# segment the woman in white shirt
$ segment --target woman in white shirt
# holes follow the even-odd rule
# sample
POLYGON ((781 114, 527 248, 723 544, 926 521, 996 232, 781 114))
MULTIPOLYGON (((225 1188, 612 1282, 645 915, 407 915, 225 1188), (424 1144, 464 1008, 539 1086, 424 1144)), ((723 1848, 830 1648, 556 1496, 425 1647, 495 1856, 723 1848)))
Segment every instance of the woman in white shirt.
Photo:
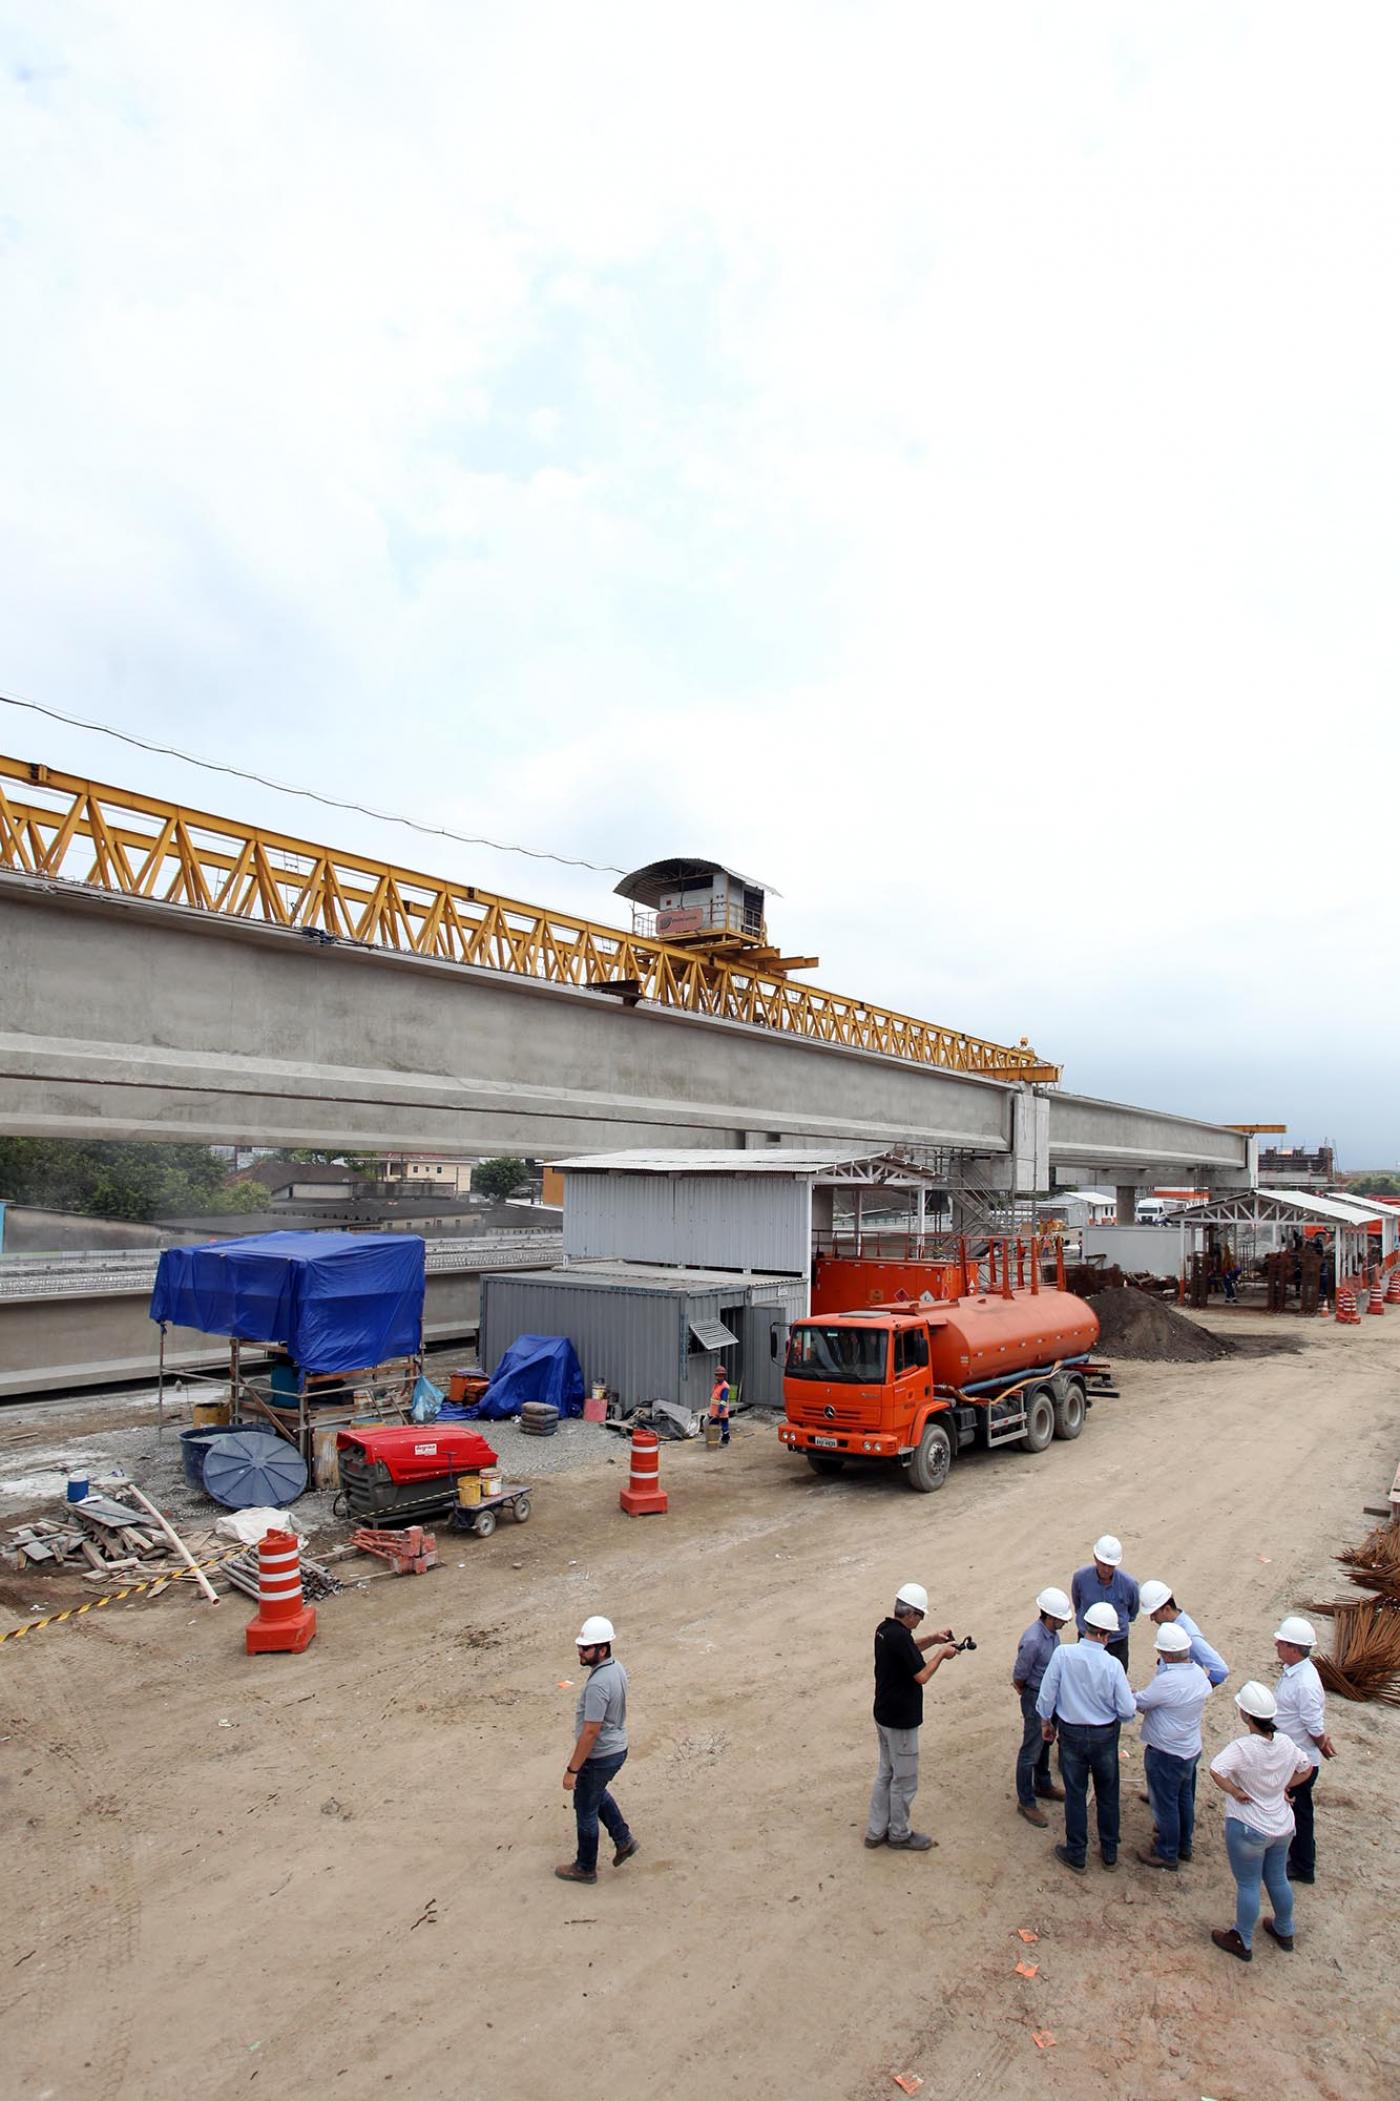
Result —
POLYGON ((1293 1740, 1276 1729, 1277 1704, 1271 1691, 1255 1681, 1248 1682, 1234 1700, 1246 1723, 1246 1733, 1229 1744, 1210 1764, 1211 1779, 1230 1798, 1225 1813, 1225 1841, 1237 1888, 1236 1922, 1232 1928, 1211 1930, 1216 1946, 1246 1962, 1252 1959, 1252 1935, 1261 1907, 1261 1878, 1272 1900, 1273 1914, 1263 1928, 1283 1950, 1293 1950, 1293 1891, 1287 1875, 1287 1856, 1295 1819, 1285 1791, 1305 1780, 1313 1768, 1293 1740))

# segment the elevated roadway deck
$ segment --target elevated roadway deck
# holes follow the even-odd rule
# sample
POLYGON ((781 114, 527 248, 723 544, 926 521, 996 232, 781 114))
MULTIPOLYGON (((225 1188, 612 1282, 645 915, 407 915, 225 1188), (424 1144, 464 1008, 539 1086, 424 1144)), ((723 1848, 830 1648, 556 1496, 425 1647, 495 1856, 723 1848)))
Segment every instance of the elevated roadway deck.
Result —
POLYGON ((343 940, 7 871, 0 878, 0 1129, 23 1134, 331 1147, 559 1155, 571 1150, 843 1141, 950 1149, 985 1158, 1021 1187, 1045 1186, 1054 1172, 1126 1183, 1168 1179, 1210 1188, 1248 1180, 1248 1139, 1223 1127, 789 1035, 766 1026, 643 1003, 628 1007, 611 994, 343 940))

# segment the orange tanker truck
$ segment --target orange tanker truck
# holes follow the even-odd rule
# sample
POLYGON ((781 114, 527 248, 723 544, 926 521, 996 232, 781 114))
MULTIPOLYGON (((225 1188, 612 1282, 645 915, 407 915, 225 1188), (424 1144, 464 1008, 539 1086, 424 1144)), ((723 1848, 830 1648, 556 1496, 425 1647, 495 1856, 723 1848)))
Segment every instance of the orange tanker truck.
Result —
POLYGON ((1062 1289, 1003 1289, 944 1301, 907 1302, 803 1319, 790 1330, 784 1381, 785 1418, 778 1437, 820 1474, 837 1473, 851 1460, 887 1459, 901 1464, 911 1489, 928 1493, 942 1486, 955 1454, 970 1446, 1018 1445, 1029 1452, 1043 1451, 1054 1437, 1078 1438, 1095 1396, 1113 1393, 1111 1368, 1091 1355, 1099 1337, 1099 1320, 1087 1303, 1062 1289))

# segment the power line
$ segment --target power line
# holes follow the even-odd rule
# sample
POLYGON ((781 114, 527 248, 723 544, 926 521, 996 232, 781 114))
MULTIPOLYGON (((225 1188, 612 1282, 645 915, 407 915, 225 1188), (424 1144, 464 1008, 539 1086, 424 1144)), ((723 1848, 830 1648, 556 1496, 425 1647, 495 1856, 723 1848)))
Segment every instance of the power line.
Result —
POLYGON ((64 724, 100 734, 153 754, 171 757, 211 773, 222 774, 331 808, 363 815, 377 821, 398 825, 425 835, 602 874, 626 874, 623 868, 458 832, 416 820, 278 781, 248 770, 196 756, 178 748, 150 741, 106 724, 87 721, 27 699, 0 693, 0 704, 32 712, 64 724))

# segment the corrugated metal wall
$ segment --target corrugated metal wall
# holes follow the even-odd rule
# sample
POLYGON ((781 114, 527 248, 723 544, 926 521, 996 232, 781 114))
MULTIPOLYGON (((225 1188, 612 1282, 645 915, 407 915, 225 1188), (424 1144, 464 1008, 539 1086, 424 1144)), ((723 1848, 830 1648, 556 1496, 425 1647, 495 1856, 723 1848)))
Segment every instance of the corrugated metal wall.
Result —
POLYGON ((602 1379, 631 1406, 655 1397, 676 1400, 699 1412, 707 1405, 716 1359, 712 1353, 689 1347, 689 1322, 725 1319, 741 1345, 723 1354, 732 1377, 743 1380, 743 1398, 757 1405, 774 1405, 781 1399, 781 1354, 787 1326, 805 1312, 806 1284, 800 1279, 734 1277, 733 1285, 700 1291, 647 1289, 601 1288, 570 1281, 565 1272, 486 1275, 481 1280, 480 1362, 489 1373, 520 1334, 535 1333, 567 1337, 574 1345, 587 1386, 602 1379), (773 1328, 779 1329, 777 1358, 772 1355, 773 1328))
POLYGON ((566 1254, 572 1259, 620 1259, 806 1275, 811 1263, 811 1188, 810 1181, 768 1173, 761 1176, 594 1173, 575 1170, 565 1175, 564 1233, 566 1254))

